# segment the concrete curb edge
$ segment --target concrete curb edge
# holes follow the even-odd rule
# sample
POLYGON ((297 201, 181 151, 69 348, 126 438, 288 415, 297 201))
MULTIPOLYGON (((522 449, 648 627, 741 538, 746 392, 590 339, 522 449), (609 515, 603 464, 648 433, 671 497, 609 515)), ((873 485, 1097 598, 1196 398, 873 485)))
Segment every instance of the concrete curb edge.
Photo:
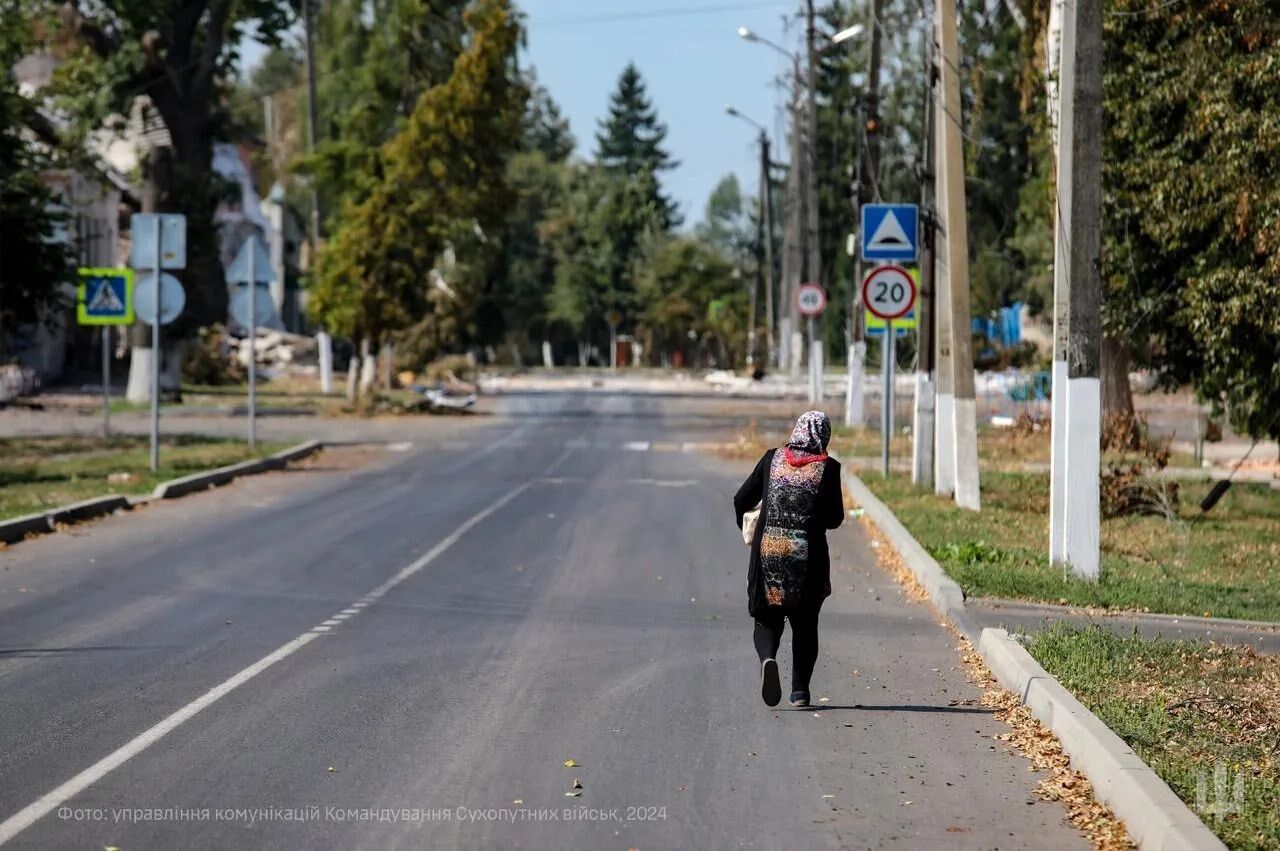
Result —
POLYGON ((1139 848, 1152 851, 1225 851, 1226 846, 1133 750, 1040 665, 1023 646, 1002 629, 984 628, 977 649, 1001 685, 1016 693, 1023 704, 1058 737, 1073 766, 1088 777, 1099 799, 1110 807, 1139 848))
POLYGON ((282 469, 289 463, 302 459, 323 449, 324 441, 310 440, 261 459, 256 459, 167 481, 158 485, 151 495, 132 499, 119 495, 106 495, 58 507, 48 511, 27 515, 0 522, 0 542, 10 544, 22 541, 30 534, 41 534, 56 531, 57 524, 68 524, 96 518, 157 499, 175 498, 229 482, 241 476, 282 469))
POLYGON ((957 629, 968 637, 1002 686, 1017 694, 1033 715, 1058 737, 1073 765, 1090 780, 1099 799, 1108 805, 1125 826, 1131 838, 1144 851, 1225 851, 1226 847, 1157 774, 1110 729, 1035 661, 1028 651, 1002 629, 980 629, 964 607, 964 593, 892 513, 855 474, 846 472, 844 484, 850 494, 901 555, 905 564, 928 593, 931 601, 957 629))

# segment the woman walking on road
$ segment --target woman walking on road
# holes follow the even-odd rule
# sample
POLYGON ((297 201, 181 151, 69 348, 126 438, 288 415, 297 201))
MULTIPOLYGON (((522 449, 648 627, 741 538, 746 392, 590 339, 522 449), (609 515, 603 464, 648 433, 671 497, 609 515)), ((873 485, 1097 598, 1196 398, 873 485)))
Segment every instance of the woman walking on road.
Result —
POLYGON ((786 446, 766 452, 733 498, 738 526, 742 529, 745 515, 758 507, 760 511, 752 539, 748 581, 748 611, 755 620, 754 643, 761 662, 763 701, 775 707, 782 697, 776 656, 780 646, 785 621, 791 622, 793 659, 791 705, 798 707, 810 706, 810 679, 818 653, 818 617, 824 599, 831 594, 829 554, 825 531, 839 527, 844 517, 839 464, 825 453, 831 434, 830 420, 823 412, 811 411, 801 415, 786 446))

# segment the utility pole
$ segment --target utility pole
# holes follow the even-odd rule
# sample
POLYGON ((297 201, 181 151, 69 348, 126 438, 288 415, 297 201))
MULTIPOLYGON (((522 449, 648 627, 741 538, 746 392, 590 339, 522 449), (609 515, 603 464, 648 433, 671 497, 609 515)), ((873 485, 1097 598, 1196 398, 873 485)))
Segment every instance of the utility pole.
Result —
MULTIPOLYGON (((306 60, 308 119, 307 150, 309 154, 314 152, 317 139, 318 112, 316 86, 315 59, 311 4, 319 0, 301 0, 301 7, 304 35, 306 60)), ((318 187, 313 176, 311 182, 311 208, 309 220, 309 233, 312 250, 312 263, 319 248, 321 212, 318 187)))
POLYGON ((1053 2, 1046 51, 1049 80, 1053 81, 1055 66, 1057 73, 1056 91, 1050 91, 1050 106, 1056 157, 1055 193, 1053 346, 1051 408, 1050 563, 1055 566, 1065 564, 1066 466, 1068 375, 1067 362, 1070 282, 1068 249, 1071 227, 1074 152, 1071 143, 1075 102, 1075 65, 1071 58, 1075 54, 1076 6, 1053 2))
POLYGON ((938 0, 935 7, 939 34, 941 96, 937 118, 941 164, 939 171, 939 195, 944 205, 940 210, 946 235, 946 253, 938 255, 941 262, 940 278, 945 279, 946 301, 938 307, 949 314, 951 386, 954 396, 952 416, 954 456, 954 492, 957 506, 972 510, 980 509, 980 497, 976 437, 976 406, 972 349, 967 227, 960 100, 959 55, 955 0, 938 0))
POLYGON ((1074 51, 1063 56, 1064 67, 1069 60, 1074 67, 1073 102, 1069 135, 1063 137, 1061 147, 1065 150, 1069 142, 1072 152, 1069 239, 1064 253, 1068 261, 1067 376, 1065 478, 1064 557, 1075 575, 1096 581, 1100 573, 1099 485, 1101 405, 1099 370, 1101 343, 1101 181, 1102 83, 1102 0, 1076 0, 1063 11, 1074 18, 1074 51))
MULTIPOLYGON (((807 141, 806 150, 807 170, 805 188, 806 199, 807 281, 822 286, 821 242, 820 237, 817 180, 817 148, 816 65, 817 59, 815 9, 813 0, 806 0, 807 92, 807 141)), ((811 359, 821 355, 820 330, 815 334, 817 323, 810 323, 811 359)), ((821 381, 820 375, 817 384, 820 397, 821 381)), ((811 401, 822 401, 817 398, 811 401)))
POLYGON ((794 87, 791 107, 790 164, 784 189, 784 221, 781 268, 782 277, 780 290, 779 351, 780 368, 793 379, 799 376, 799 360, 795 338, 799 333, 796 322, 795 296, 801 281, 804 252, 804 215, 801 186, 805 171, 801 133, 799 101, 800 72, 798 58, 795 63, 794 87))
MULTIPOLYGON (((860 98, 855 114, 854 138, 856 146, 852 189, 854 210, 854 243, 861 242, 861 213, 863 204, 868 200, 867 175, 871 175, 872 183, 878 166, 879 94, 882 30, 879 24, 884 0, 873 0, 867 90, 864 98, 860 98)), ((864 307, 861 300, 861 286, 864 274, 860 246, 856 244, 853 259, 853 296, 850 307, 851 340, 847 354, 848 382, 846 392, 845 424, 852 427, 862 425, 864 420, 863 376, 865 372, 866 348, 864 307)))
POLYGON ((916 485, 927 485, 932 481, 934 465, 935 390, 934 385, 934 314, 933 294, 935 274, 934 265, 934 221, 932 182, 935 178, 933 155, 934 116, 932 106, 932 89, 936 71, 933 58, 933 28, 926 25, 923 40, 925 81, 923 95, 922 146, 919 170, 921 189, 920 221, 922 226, 920 272, 920 296, 917 303, 918 343, 918 369, 915 379, 915 391, 912 458, 912 482, 916 485))
POLYGON ((765 293, 767 331, 766 336, 766 364, 774 363, 775 352, 774 295, 774 271, 773 236, 771 159, 770 142, 767 132, 762 128, 759 135, 759 142, 761 154, 760 199, 760 216, 763 232, 763 281, 765 293))

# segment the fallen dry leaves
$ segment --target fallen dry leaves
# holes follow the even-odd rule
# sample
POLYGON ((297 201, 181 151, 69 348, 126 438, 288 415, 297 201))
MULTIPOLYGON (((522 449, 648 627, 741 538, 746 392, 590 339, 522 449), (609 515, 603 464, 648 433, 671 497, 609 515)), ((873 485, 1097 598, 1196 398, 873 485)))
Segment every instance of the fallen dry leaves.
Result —
MULTIPOLYGON (((981 705, 995 709, 994 717, 1008 726, 1009 731, 996 736, 1030 761, 1037 770, 1047 772, 1035 789, 1036 796, 1043 800, 1060 802, 1065 808, 1069 822, 1086 836, 1098 851, 1118 851, 1135 847, 1121 822, 1094 796, 1091 784, 1083 774, 1071 768, 1069 759, 1056 736, 1036 719, 1014 694, 999 685, 972 644, 934 609, 935 615, 956 641, 969 679, 982 690, 981 705)), ((928 594, 878 527, 867 518, 862 518, 863 527, 872 541, 877 563, 903 587, 910 599, 929 604, 928 594)))

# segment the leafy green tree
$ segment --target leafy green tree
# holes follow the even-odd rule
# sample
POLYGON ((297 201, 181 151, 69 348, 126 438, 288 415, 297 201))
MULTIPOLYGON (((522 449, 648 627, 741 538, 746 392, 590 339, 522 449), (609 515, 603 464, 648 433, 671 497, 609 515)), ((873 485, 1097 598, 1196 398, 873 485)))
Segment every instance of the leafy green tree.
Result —
POLYGON ((61 4, 62 28, 74 40, 67 59, 58 71, 57 86, 65 113, 75 118, 65 143, 75 148, 112 113, 129 114, 135 96, 146 94, 161 117, 173 142, 171 163, 152 169, 162 210, 183 213, 187 218, 188 267, 183 277, 188 295, 183 322, 186 327, 223 320, 227 300, 212 213, 225 188, 212 171, 212 144, 227 126, 221 98, 239 60, 236 47, 249 32, 268 45, 277 44, 293 16, 284 0, 173 0, 164 4, 148 0, 105 0, 90 4, 61 4))
POLYGON ((647 193, 646 201, 658 210, 662 227, 667 230, 679 225, 681 220, 676 203, 662 192, 659 181, 660 173, 676 168, 677 164, 664 147, 667 129, 658 119, 657 114, 648 96, 645 84, 637 67, 630 62, 619 77, 617 88, 611 97, 608 115, 601 122, 597 136, 598 162, 611 174, 639 182, 647 193))
POLYGON ((676 351, 683 353, 686 363, 728 367, 741 363, 745 356, 747 328, 747 280, 712 244, 696 237, 676 236, 657 240, 652 244, 638 280, 638 292, 643 308, 641 315, 641 334, 651 362, 656 364, 676 351))
POLYGON ((1104 326, 1115 336, 1138 342, 1138 352, 1171 380, 1193 379, 1200 395, 1240 431, 1256 437, 1280 435, 1280 236, 1280 137, 1274 119, 1280 108, 1280 5, 1274 0, 1239 0, 1230 4, 1200 0, 1156 7, 1142 0, 1116 0, 1105 24, 1104 255, 1104 326))
MULTIPOLYGON (((0 360, 10 353, 12 337, 21 328, 48 319, 65 306, 62 286, 74 282, 74 258, 63 235, 67 218, 56 209, 56 199, 43 179, 43 172, 56 164, 51 149, 35 140, 48 129, 32 101, 20 93, 11 74, 0 75, 0 360)), ((12 68, 30 48, 30 20, 23 15, 21 4, 12 0, 0 0, 0 68, 12 68)))
POLYGON ((541 153, 550 163, 563 163, 573 154, 576 144, 567 119, 563 116, 559 107, 546 88, 536 83, 536 79, 531 74, 528 83, 532 92, 525 121, 525 136, 524 147, 526 151, 541 153))
POLYGON ((477 0, 465 11, 466 48, 458 55, 449 79, 422 92, 400 131, 379 150, 380 178, 365 198, 347 197, 335 231, 320 255, 312 302, 314 311, 334 332, 377 343, 411 326, 443 346, 461 343, 468 332, 492 249, 489 234, 498 233, 510 207, 511 191, 506 178, 509 159, 519 148, 528 90, 515 70, 514 59, 521 32, 518 16, 507 0, 477 0), (450 253, 458 259, 455 263, 441 262, 450 253))

